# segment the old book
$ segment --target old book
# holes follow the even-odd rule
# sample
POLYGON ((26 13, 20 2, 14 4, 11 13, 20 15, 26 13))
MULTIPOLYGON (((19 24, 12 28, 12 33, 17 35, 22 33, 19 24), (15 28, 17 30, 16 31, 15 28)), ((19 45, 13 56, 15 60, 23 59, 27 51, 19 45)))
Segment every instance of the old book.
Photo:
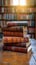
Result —
POLYGON ((4 6, 5 3, 4 0, 0 0, 0 6, 4 6))
POLYGON ((10 8, 13 9, 11 11, 12 13, 16 13, 16 8, 14 7, 10 8))
POLYGON ((4 31, 3 34, 5 36, 17 37, 23 37, 23 32, 12 32, 4 31))
POLYGON ((29 32, 30 33, 34 33, 35 29, 36 28, 28 28, 29 32))
POLYGON ((5 13, 3 17, 3 19, 8 20, 9 20, 9 14, 5 13))
POLYGON ((2 0, 0 0, 0 6, 2 6, 2 0))
POLYGON ((10 4, 10 0, 5 0, 4 3, 5 1, 5 6, 9 6, 10 4))
POLYGON ((6 16, 6 20, 9 20, 9 14, 7 12, 6 16))
POLYGON ((9 14, 9 20, 14 20, 14 14, 9 14))
POLYGON ((0 0, 0 6, 4 6, 5 3, 4 0, 0 0))
POLYGON ((0 14, 2 10, 2 9, 0 6, 0 14))
POLYGON ((30 26, 34 27, 35 25, 34 21, 28 21, 28 26, 30 26))
POLYGON ((3 17, 3 19, 6 19, 6 14, 4 14, 3 17))
POLYGON ((1 31, 0 33, 0 38, 4 37, 3 36, 3 33, 1 31))
POLYGON ((1 29, 4 31, 8 31, 11 32, 9 31, 14 32, 23 32, 23 27, 19 26, 14 27, 16 26, 12 27, 5 27, 1 29))
POLYGON ((0 13, 0 21, 2 19, 2 15, 0 13))
POLYGON ((6 51, 10 51, 17 52, 26 53, 30 51, 31 49, 31 45, 27 48, 21 47, 9 46, 3 46, 3 50, 6 51))
POLYGON ((33 38, 34 40, 35 36, 32 32, 32 34, 30 34, 30 38, 33 38))
POLYGON ((0 32, 2 32, 1 25, 0 27, 0 32))
POLYGON ((20 43, 24 43, 29 42, 29 38, 27 37, 5 37, 7 36, 3 37, 3 43, 17 43, 15 42, 20 43))
MULTIPOLYGON (((7 22, 7 27, 18 26, 27 26, 29 24, 25 21, 17 21, 17 23, 9 22, 7 22), (21 22, 22 22, 22 23, 18 23, 21 22), (24 22, 25 23, 23 23, 23 22, 24 22)), ((15 20, 15 22, 16 22, 16 21, 15 20)))
POLYGON ((6 8, 2 7, 2 13, 4 13, 4 9, 6 8))
POLYGON ((35 22, 33 21, 31 21, 31 26, 35 26, 35 22))
POLYGON ((8 8, 4 8, 4 12, 7 13, 8 12, 8 8))
POLYGON ((17 15, 12 13, 11 15, 10 10, 8 14, 7 11, 8 13, 8 9, 4 9, 6 10, 5 13, 7 14, 4 14, 4 19, 11 20, 17 20, 17 15))
POLYGON ((11 43, 7 44, 9 43, 4 43, 4 46, 11 46, 20 47, 24 47, 25 48, 30 46, 32 44, 29 42, 27 43, 11 43))

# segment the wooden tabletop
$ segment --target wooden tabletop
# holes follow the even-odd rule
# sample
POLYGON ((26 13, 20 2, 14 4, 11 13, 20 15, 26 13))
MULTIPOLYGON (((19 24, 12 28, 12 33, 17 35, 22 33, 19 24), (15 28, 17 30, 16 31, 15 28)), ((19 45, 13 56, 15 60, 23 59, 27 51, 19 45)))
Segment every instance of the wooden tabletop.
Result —
POLYGON ((3 51, 1 55, 2 55, 2 60, 1 58, 2 62, 1 64, 0 62, 0 65, 8 65, 9 62, 9 65, 29 65, 29 61, 31 57, 31 52, 24 54, 26 53, 21 53, 13 52, 9 52, 3 51))

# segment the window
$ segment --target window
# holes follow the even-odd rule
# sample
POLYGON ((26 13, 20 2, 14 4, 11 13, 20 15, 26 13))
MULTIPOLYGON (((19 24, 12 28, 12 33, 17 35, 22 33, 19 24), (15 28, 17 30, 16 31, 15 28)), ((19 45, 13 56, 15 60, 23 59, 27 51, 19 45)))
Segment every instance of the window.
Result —
POLYGON ((13 0, 13 5, 19 5, 19 4, 18 0, 13 0))
POLYGON ((20 4, 21 6, 26 5, 26 0, 20 0, 20 4))
POLYGON ((26 0, 10 0, 10 4, 15 6, 19 6, 17 5, 21 6, 25 6, 26 4, 26 0))

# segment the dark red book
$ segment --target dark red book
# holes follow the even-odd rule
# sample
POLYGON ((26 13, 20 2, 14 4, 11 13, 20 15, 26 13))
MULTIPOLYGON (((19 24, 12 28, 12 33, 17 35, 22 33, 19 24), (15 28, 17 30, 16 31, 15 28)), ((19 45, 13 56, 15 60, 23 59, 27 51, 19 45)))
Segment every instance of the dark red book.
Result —
POLYGON ((8 46, 4 46, 3 49, 5 51, 11 51, 16 52, 27 53, 27 48, 20 47, 16 47, 12 46, 14 47, 8 46))
POLYGON ((36 28, 28 28, 29 32, 30 33, 34 33, 35 29, 36 28))
MULTIPOLYGON (((0 14, 2 12, 2 8, 0 6, 0 14)), ((1 1, 0 3, 1 5, 1 1)))
POLYGON ((21 47, 25 47, 25 48, 30 46, 31 45, 28 41, 28 43, 11 43, 7 44, 9 43, 4 43, 4 46, 10 46, 21 47))
MULTIPOLYGON (((7 36, 3 37, 3 43, 24 43, 29 42, 29 38, 27 37, 5 37, 7 36)), ((14 32, 14 34, 15 34, 15 33, 14 32)))
POLYGON ((23 33, 21 32, 12 32, 4 31, 3 34, 5 36, 17 37, 23 37, 23 33))
POLYGON ((17 26, 19 27, 14 27, 16 26, 12 27, 6 27, 2 28, 2 31, 6 31, 17 32, 23 32, 23 27, 17 26))
POLYGON ((27 26, 27 23, 18 23, 20 22, 17 23, 7 22, 7 27, 16 26, 27 26))
POLYGON ((30 51, 31 49, 31 45, 27 48, 21 47, 9 46, 4 46, 3 49, 5 51, 10 51, 17 52, 26 53, 30 51))

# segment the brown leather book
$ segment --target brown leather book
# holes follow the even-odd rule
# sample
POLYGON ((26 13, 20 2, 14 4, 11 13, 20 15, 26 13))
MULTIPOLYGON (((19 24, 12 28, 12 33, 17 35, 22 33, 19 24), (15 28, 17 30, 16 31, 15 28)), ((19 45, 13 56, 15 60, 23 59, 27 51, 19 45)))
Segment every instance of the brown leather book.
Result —
POLYGON ((21 47, 25 47, 25 48, 30 46, 31 45, 29 41, 28 43, 11 43, 7 44, 9 43, 4 43, 4 46, 10 46, 21 47))
POLYGON ((12 32, 4 31, 3 34, 5 36, 17 37, 23 37, 23 33, 21 32, 12 32))
POLYGON ((27 26, 27 23, 15 23, 9 22, 8 24, 7 22, 7 27, 16 26, 27 26))
POLYGON ((3 49, 5 51, 11 51, 16 52, 27 53, 27 48, 20 47, 10 46, 4 46, 3 49))
POLYGON ((13 26, 17 26, 19 24, 15 23, 9 23, 8 22, 7 27, 13 26))
POLYGON ((16 26, 12 27, 8 27, 2 28, 2 31, 6 31, 17 32, 23 32, 23 27, 17 26, 19 27, 14 27, 16 26))
MULTIPOLYGON (((24 43, 29 42, 29 41, 28 37, 23 38, 25 37, 5 37, 7 36, 3 37, 3 43, 24 43)), ((14 34, 15 34, 15 33, 14 32, 14 34)))

